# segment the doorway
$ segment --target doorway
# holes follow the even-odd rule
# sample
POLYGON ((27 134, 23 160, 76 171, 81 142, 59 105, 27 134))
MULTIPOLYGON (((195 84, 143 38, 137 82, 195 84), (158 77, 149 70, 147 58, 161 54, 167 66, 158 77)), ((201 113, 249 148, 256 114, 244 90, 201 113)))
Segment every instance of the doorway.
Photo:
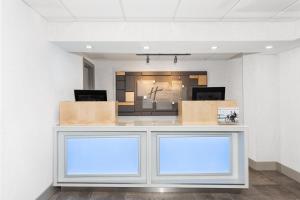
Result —
POLYGON ((86 90, 94 90, 95 88, 95 68, 94 64, 89 61, 85 58, 83 60, 83 89, 86 90))

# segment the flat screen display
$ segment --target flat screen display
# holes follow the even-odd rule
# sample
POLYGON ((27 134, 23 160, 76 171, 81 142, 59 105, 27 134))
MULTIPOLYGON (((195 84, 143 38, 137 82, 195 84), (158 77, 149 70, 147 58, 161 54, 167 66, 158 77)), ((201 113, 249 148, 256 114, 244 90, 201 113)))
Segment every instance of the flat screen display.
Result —
POLYGON ((225 87, 208 87, 204 88, 198 87, 194 87, 192 90, 192 100, 225 100, 225 87))
POLYGON ((76 101, 107 101, 107 94, 106 90, 74 90, 75 98, 76 101))

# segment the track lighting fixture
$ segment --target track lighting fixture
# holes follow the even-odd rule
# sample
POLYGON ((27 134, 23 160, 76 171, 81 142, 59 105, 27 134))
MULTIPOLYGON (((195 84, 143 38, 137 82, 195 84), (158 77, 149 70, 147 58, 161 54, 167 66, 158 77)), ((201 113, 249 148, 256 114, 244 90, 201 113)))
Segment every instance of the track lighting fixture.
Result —
POLYGON ((273 49, 273 46, 272 45, 268 45, 264 47, 266 48, 264 49, 269 49, 267 50, 272 49, 273 49))
POLYGON ((178 60, 177 61, 177 56, 175 56, 174 59, 174 64, 176 64, 178 60))
POLYGON ((180 54, 157 54, 153 53, 155 54, 135 54, 138 56, 146 56, 146 62, 147 64, 150 63, 150 56, 174 56, 174 63, 176 64, 178 61, 178 57, 176 56, 190 56, 192 55, 188 53, 180 54))
POLYGON ((87 46, 86 44, 86 49, 92 49, 93 47, 93 46, 88 44, 87 46))

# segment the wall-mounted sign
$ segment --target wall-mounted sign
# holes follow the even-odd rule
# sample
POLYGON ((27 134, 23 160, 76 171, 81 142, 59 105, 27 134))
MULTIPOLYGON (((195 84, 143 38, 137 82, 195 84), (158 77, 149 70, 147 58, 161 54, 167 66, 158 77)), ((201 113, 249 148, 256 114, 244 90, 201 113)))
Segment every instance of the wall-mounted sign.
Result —
POLYGON ((144 115, 178 115, 178 101, 183 100, 192 100, 192 86, 200 86, 207 87, 207 71, 195 71, 191 72, 179 71, 176 72, 122 72, 124 73, 116 72, 116 99, 119 103, 119 115, 135 115, 139 116, 144 115), (127 98, 129 93, 131 94, 131 99, 127 98))

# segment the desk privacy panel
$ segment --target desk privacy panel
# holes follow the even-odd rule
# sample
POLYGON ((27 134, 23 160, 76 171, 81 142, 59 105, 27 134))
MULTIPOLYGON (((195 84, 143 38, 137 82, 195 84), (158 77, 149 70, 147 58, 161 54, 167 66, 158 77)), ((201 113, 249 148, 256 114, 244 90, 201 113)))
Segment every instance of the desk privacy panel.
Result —
POLYGON ((195 86, 207 87, 207 71, 178 71, 176 72, 116 72, 116 100, 119 102, 118 111, 119 116, 149 116, 153 115, 157 116, 166 115, 178 115, 178 101, 183 100, 192 100, 192 87, 195 86))

